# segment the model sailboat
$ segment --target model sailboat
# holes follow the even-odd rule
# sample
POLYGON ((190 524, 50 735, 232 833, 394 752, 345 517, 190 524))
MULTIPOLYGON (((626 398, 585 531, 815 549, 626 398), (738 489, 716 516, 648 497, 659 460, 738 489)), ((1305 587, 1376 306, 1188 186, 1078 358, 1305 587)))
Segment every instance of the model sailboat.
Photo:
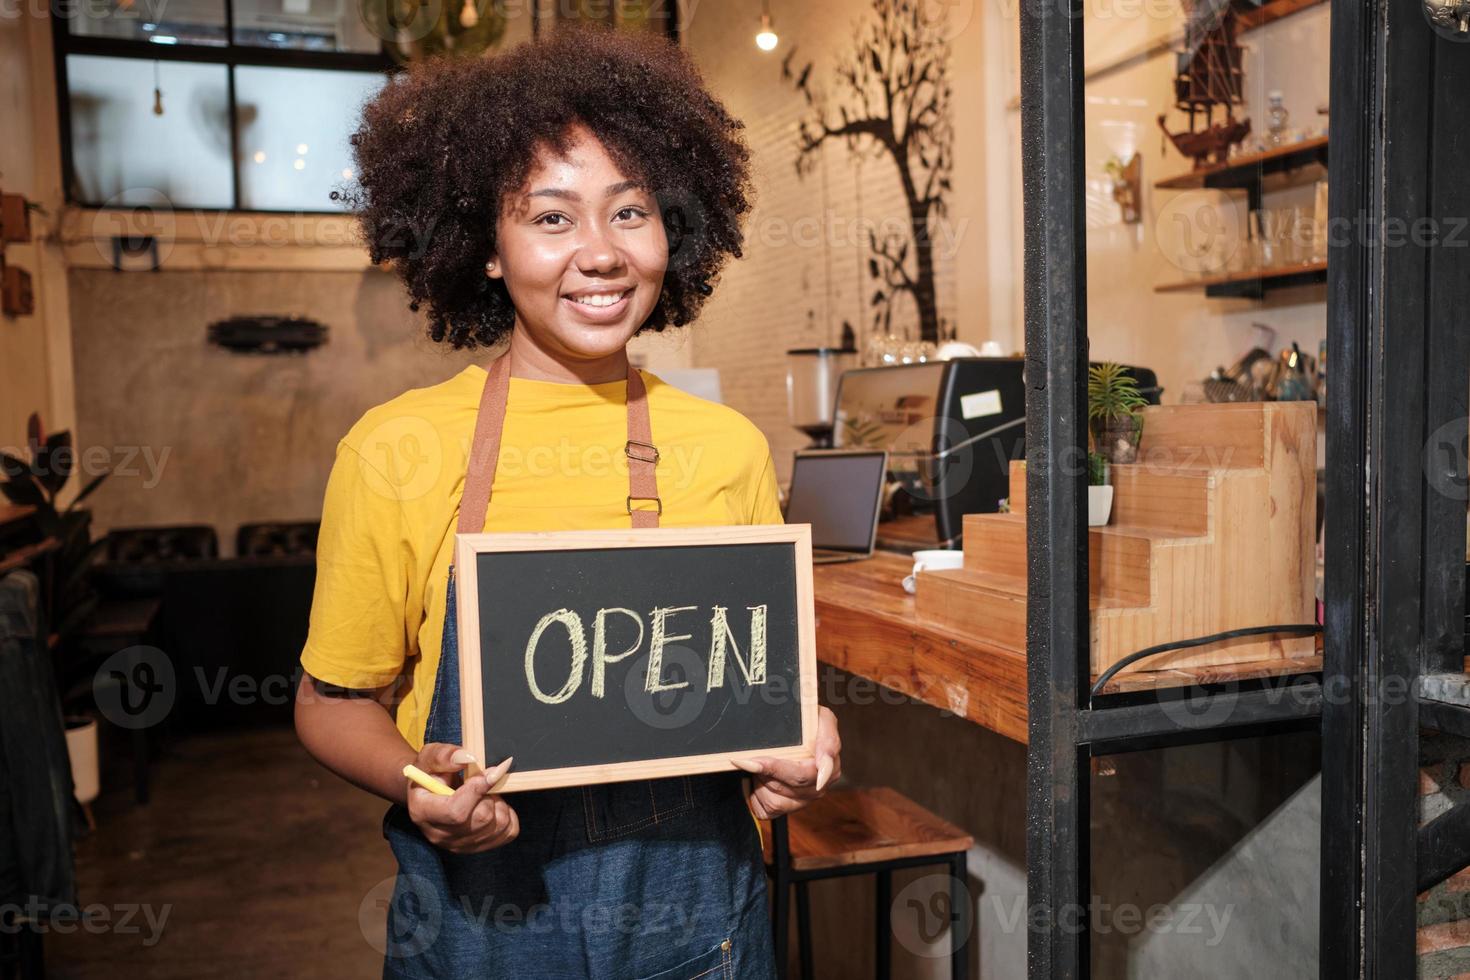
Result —
POLYGON ((1230 148, 1247 137, 1251 130, 1249 119, 1235 119, 1234 108, 1243 105, 1242 49, 1237 40, 1239 18, 1232 0, 1192 0, 1185 36, 1185 50, 1179 53, 1175 81, 1175 107, 1188 115, 1188 129, 1182 132, 1170 132, 1166 124, 1167 113, 1158 116, 1159 126, 1181 154, 1192 159, 1196 170, 1228 160, 1230 148))

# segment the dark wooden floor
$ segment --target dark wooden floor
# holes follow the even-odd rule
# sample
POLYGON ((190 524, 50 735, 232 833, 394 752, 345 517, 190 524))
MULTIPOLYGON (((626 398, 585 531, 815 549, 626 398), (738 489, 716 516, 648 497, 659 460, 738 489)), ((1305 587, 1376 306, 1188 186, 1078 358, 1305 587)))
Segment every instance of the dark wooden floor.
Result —
POLYGON ((47 976, 61 978, 331 977, 366 977, 380 975, 384 909, 395 865, 380 829, 385 804, 328 774, 305 754, 289 729, 192 736, 170 742, 154 768, 153 801, 137 807, 124 787, 105 792, 95 806, 99 830, 78 844, 79 906, 105 905, 112 929, 46 936, 47 976))

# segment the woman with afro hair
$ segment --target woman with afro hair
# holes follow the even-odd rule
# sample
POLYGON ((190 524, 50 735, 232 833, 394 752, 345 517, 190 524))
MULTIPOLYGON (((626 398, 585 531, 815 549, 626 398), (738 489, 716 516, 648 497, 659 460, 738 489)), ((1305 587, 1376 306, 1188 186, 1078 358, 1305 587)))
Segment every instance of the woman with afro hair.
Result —
POLYGON ((815 761, 753 760, 730 772, 498 795, 490 791, 515 760, 486 770, 461 745, 452 550, 455 533, 782 523, 769 448, 759 429, 731 409, 693 397, 630 365, 626 346, 634 335, 692 323, 726 260, 739 256, 751 189, 743 128, 708 91, 679 47, 652 35, 584 27, 560 29, 496 57, 422 62, 392 79, 367 106, 352 142, 356 179, 342 195, 358 217, 373 261, 392 263, 435 341, 487 355, 444 383, 407 392, 368 411, 339 442, 324 500, 315 591, 296 709, 297 732, 306 749, 332 771, 391 802, 383 830, 400 865, 388 913, 385 978, 766 978, 775 974, 757 817, 785 814, 816 798, 840 771, 840 744, 832 712, 821 708, 815 761), (401 773, 410 762, 458 787, 447 797, 408 784, 401 773))

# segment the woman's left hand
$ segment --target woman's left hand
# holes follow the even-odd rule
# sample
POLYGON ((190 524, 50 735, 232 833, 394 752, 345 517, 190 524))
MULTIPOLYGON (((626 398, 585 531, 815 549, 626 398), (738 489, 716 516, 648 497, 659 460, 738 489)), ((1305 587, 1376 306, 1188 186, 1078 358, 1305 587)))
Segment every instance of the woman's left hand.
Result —
POLYGON ((749 759, 733 760, 733 764, 751 774, 753 787, 749 799, 751 809, 758 818, 769 819, 795 811, 823 795, 825 788, 841 774, 840 741, 836 717, 828 707, 818 706, 818 727, 812 760, 785 760, 762 757, 749 759))

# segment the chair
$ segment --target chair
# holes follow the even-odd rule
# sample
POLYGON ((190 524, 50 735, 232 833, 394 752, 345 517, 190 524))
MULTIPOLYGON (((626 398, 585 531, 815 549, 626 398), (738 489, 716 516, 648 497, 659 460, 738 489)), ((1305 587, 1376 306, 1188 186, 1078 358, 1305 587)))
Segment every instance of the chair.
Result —
POLYGON ((875 913, 877 977, 884 980, 890 975, 892 935, 890 918, 893 870, 926 865, 947 865, 951 875, 951 975, 954 980, 965 980, 968 970, 968 934, 960 935, 955 916, 970 902, 966 878, 966 856, 974 838, 890 788, 835 789, 801 810, 762 824, 766 865, 773 882, 773 924, 778 975, 786 977, 788 950, 789 896, 792 889, 796 894, 800 972, 803 980, 813 980, 813 963, 808 882, 815 880, 859 874, 875 874, 877 895, 875 913))
POLYGON ((237 557, 249 557, 295 555, 314 555, 320 528, 320 521, 284 523, 279 522, 244 524, 237 529, 236 552, 237 557))
POLYGON ((106 535, 106 559, 94 567, 93 580, 102 595, 115 598, 140 598, 161 595, 166 569, 180 562, 218 557, 218 537, 213 527, 202 525, 121 528, 114 528, 106 535))

